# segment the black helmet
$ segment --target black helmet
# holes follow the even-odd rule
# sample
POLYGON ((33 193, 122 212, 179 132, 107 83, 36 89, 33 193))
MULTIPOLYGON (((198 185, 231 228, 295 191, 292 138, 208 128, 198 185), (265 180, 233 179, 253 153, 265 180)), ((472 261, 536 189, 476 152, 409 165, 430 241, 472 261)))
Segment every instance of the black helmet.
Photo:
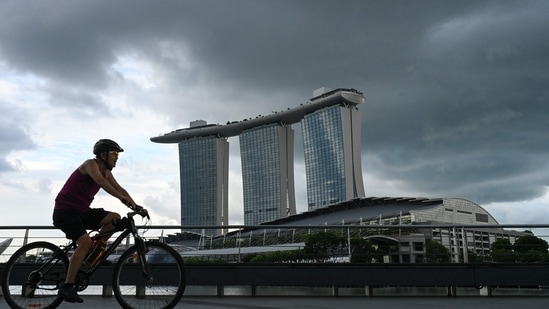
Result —
POLYGON ((121 152, 125 151, 114 141, 109 139, 100 139, 100 140, 96 142, 93 149, 93 153, 98 156, 100 153, 112 151, 121 152))

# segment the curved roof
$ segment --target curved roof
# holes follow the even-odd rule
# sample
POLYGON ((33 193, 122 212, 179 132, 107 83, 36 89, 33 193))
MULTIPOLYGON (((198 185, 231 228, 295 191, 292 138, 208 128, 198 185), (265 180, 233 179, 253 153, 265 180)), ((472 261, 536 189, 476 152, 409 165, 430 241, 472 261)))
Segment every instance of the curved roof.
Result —
POLYGON ((494 217, 478 204, 461 198, 421 198, 399 197, 368 197, 366 198, 359 198, 322 208, 263 223, 265 225, 280 225, 284 226, 301 225, 346 224, 353 224, 362 221, 369 221, 380 217, 385 218, 396 217, 402 214, 412 214, 415 218, 414 222, 432 222, 466 224, 498 224, 494 217))
POLYGON ((199 137, 212 136, 229 137, 236 136, 245 130, 260 126, 274 123, 291 124, 299 122, 305 115, 326 107, 339 104, 356 105, 364 102, 365 99, 362 93, 354 89, 342 89, 340 88, 311 99, 308 103, 302 104, 298 107, 266 116, 259 116, 254 119, 246 119, 242 121, 229 122, 225 125, 212 124, 176 130, 157 137, 151 137, 150 140, 157 143, 178 143, 183 140, 199 137))

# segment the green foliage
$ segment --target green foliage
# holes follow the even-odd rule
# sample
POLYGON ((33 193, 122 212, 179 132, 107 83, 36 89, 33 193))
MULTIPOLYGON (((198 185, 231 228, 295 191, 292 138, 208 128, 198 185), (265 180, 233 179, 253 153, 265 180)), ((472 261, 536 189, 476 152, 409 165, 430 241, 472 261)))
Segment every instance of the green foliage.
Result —
POLYGON ((351 249, 351 258, 350 263, 371 263, 376 257, 376 249, 372 246, 371 242, 360 237, 355 237, 350 239, 351 249))
POLYGON ((426 262, 431 263, 445 263, 450 262, 450 253, 448 249, 443 245, 437 242, 433 241, 428 241, 426 244, 426 253, 425 258, 426 262))
POLYGON ((530 234, 519 237, 512 245, 508 239, 499 239, 494 242, 491 247, 491 256, 494 262, 502 262, 511 263, 515 262, 530 263, 542 262, 549 261, 548 245, 547 241, 530 234))
POLYGON ((297 250, 283 251, 278 251, 267 253, 259 254, 252 257, 248 262, 255 263, 294 263, 302 261, 304 257, 304 253, 302 249, 297 250))
POLYGON ((494 262, 509 263, 515 262, 517 259, 517 254, 511 250, 497 249, 492 249, 490 254, 494 262))
POLYGON ((470 250, 468 250, 468 262, 471 263, 478 263, 483 262, 482 258, 477 255, 474 251, 470 250))
POLYGON ((508 239, 497 239, 491 246, 491 250, 512 251, 513 250, 513 246, 508 239))
MULTIPOLYGON (((346 237, 337 232, 319 232, 308 234, 306 240, 304 249, 287 251, 280 251, 260 254, 252 256, 244 260, 245 262, 260 263, 286 263, 309 262, 313 261, 318 262, 324 262, 332 258, 343 254, 347 254, 346 247, 346 237)), ((361 237, 356 236, 350 239, 351 247, 351 263, 369 263, 378 258, 376 250, 369 241, 365 240, 361 237)))
POLYGON ((304 252, 307 257, 318 262, 323 262, 337 255, 342 243, 345 242, 345 238, 336 234, 332 232, 319 232, 317 233, 309 234, 305 243, 304 252))
POLYGON ((540 262, 549 261, 548 247, 548 243, 544 240, 533 235, 526 235, 517 239, 513 247, 514 251, 518 256, 517 261, 525 263, 533 263, 540 262))
POLYGON ((548 245, 547 241, 532 235, 526 235, 521 237, 516 240, 513 246, 514 250, 519 253, 527 253, 531 251, 534 251, 542 253, 548 253, 548 245))
POLYGON ((491 252, 490 254, 494 262, 515 262, 516 256, 513 250, 513 246, 508 239, 497 239, 491 246, 491 252))
MULTIPOLYGON (((255 255, 245 261, 257 263, 277 263, 316 262, 324 262, 335 257, 343 255, 348 255, 346 237, 340 233, 334 232, 317 232, 307 236, 304 249, 300 250, 284 251, 274 252, 255 255)), ((350 262, 355 263, 370 263, 374 260, 381 260, 380 255, 383 256, 383 252, 378 252, 372 245, 370 241, 365 240, 361 237, 354 237, 350 239, 351 249, 351 258, 350 262)))
POLYGON ((549 261, 549 257, 547 253, 544 253, 537 250, 530 250, 526 252, 521 254, 521 258, 520 261, 524 263, 535 263, 549 261))

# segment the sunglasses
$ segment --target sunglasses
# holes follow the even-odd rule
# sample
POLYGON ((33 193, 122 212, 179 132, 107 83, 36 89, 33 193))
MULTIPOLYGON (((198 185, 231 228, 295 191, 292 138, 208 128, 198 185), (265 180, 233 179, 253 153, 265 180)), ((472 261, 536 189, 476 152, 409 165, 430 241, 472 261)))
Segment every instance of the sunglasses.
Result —
POLYGON ((118 158, 119 154, 119 152, 115 151, 109 151, 109 154, 111 154, 116 158, 118 158))

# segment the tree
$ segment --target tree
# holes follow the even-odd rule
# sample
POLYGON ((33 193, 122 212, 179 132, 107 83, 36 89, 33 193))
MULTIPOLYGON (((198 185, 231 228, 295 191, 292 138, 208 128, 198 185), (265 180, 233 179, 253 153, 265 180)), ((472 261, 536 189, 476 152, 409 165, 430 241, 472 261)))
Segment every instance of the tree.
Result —
POLYGON ((514 247, 513 245, 515 251, 521 253, 526 253, 532 250, 537 251, 543 253, 548 253, 548 243, 544 240, 533 235, 526 235, 518 238, 515 242, 514 247))
POLYGON ((350 263, 371 263, 376 254, 376 250, 372 245, 370 241, 366 240, 361 237, 355 237, 350 239, 351 248, 351 252, 350 263))
POLYGON ((528 263, 549 261, 548 242, 531 234, 527 234, 518 238, 513 245, 508 239, 499 239, 494 242, 491 247, 491 255, 494 262, 521 262, 528 263))
POLYGON ((517 254, 521 262, 531 263, 534 262, 542 262, 548 260, 548 243, 544 240, 533 235, 526 235, 518 238, 513 246, 514 250, 517 254))
POLYGON ((249 258, 248 262, 255 263, 294 263, 302 261, 303 257, 303 249, 297 249, 299 250, 279 251, 259 254, 249 258))
POLYGON ((468 262, 471 263, 476 263, 483 262, 482 258, 477 255, 473 250, 468 250, 468 262))
POLYGON ((450 253, 448 249, 443 245, 437 242, 433 241, 428 241, 426 244, 426 253, 425 258, 426 262, 431 263, 445 263, 450 262, 450 253))
POLYGON ((341 246, 342 242, 345 241, 343 237, 339 236, 332 232, 319 232, 317 233, 309 234, 305 243, 304 250, 305 254, 311 259, 321 262, 326 260, 336 255, 338 250, 341 246))
POLYGON ((491 250, 496 250, 511 251, 513 250, 513 246, 508 239, 502 239, 500 238, 493 242, 491 246, 491 250))
POLYGON ((491 252, 490 254, 494 262, 515 262, 516 258, 513 248, 513 246, 508 239, 497 239, 491 246, 491 252))

